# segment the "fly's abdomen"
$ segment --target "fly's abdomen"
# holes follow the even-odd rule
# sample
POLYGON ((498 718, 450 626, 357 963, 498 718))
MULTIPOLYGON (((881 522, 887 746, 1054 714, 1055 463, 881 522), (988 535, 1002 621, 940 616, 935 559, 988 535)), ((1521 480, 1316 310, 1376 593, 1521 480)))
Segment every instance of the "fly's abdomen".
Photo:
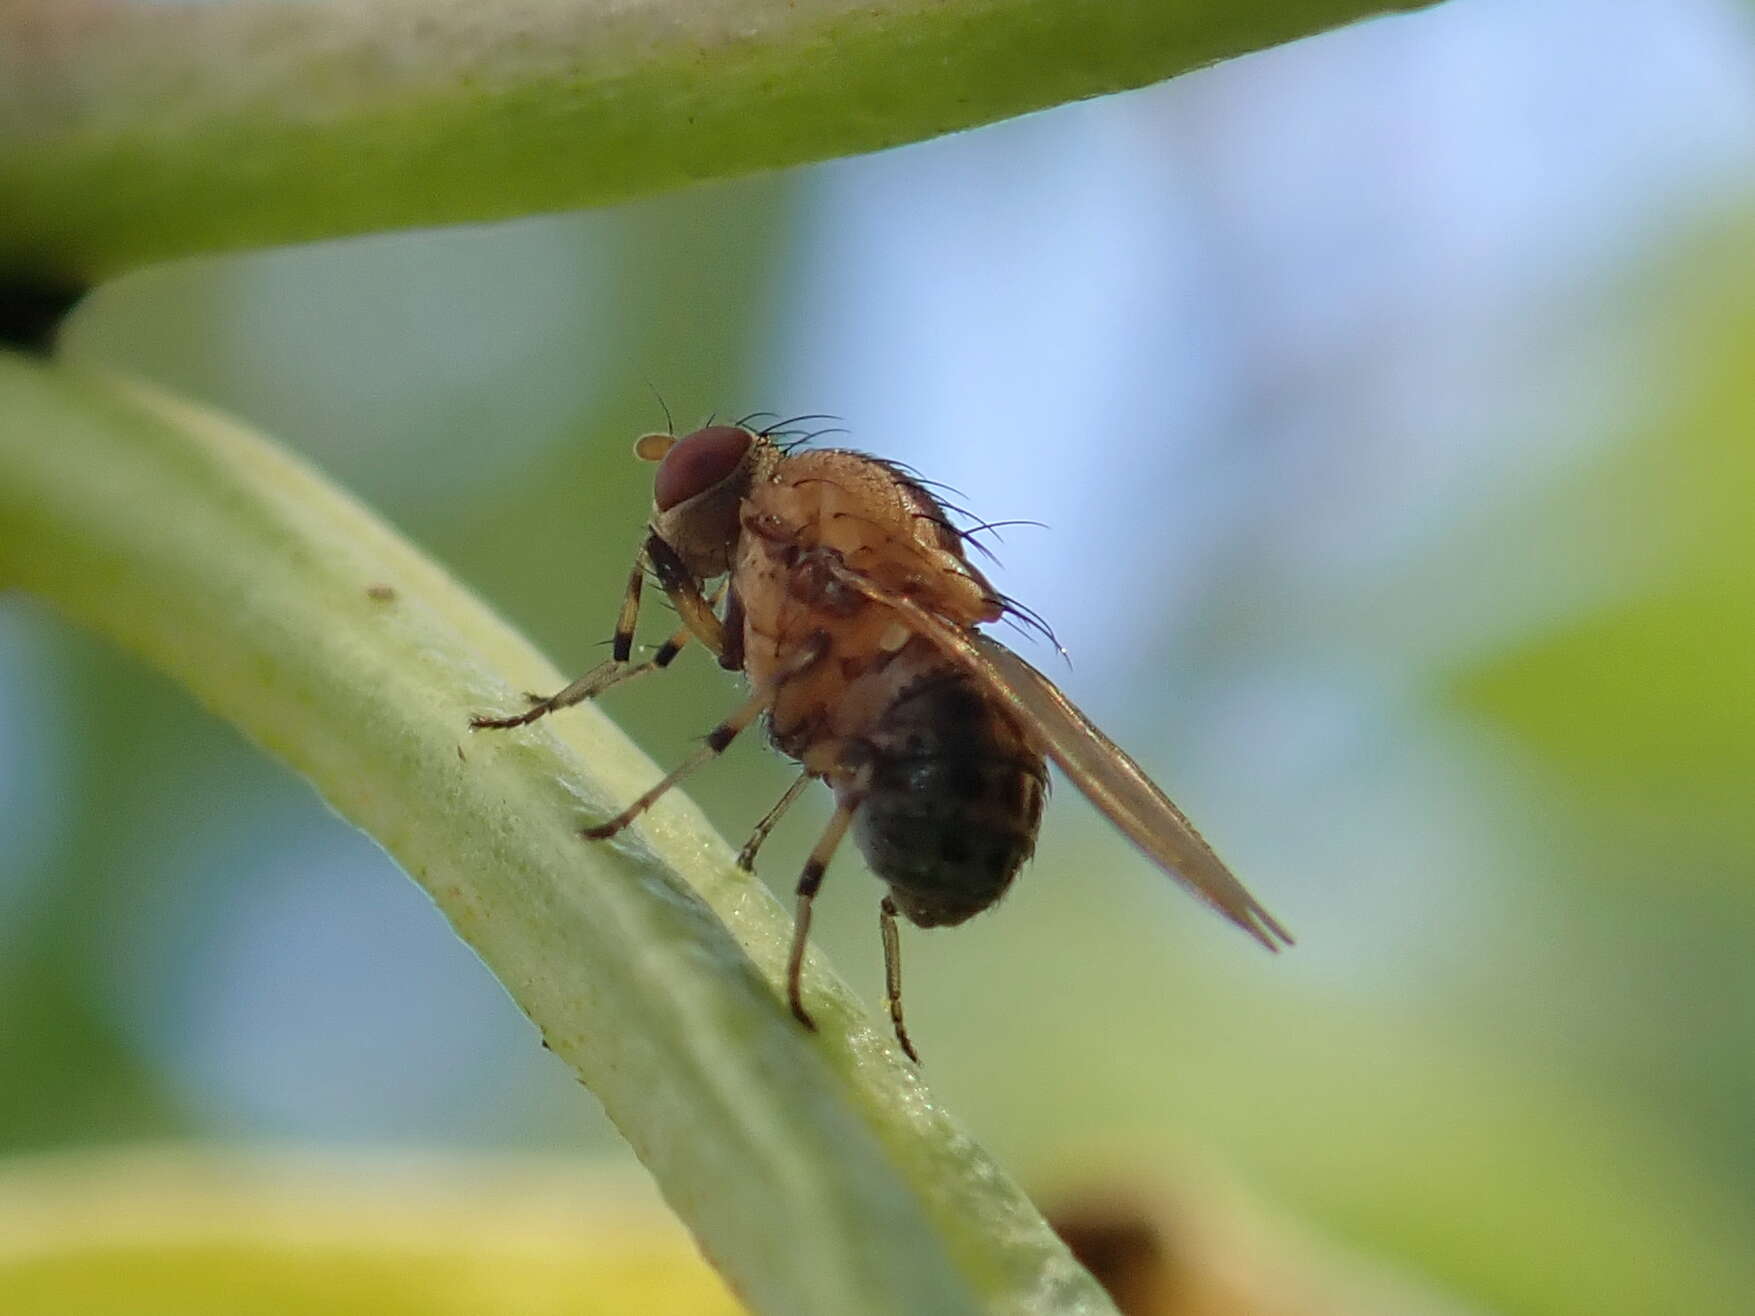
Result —
POLYGON ((1002 710, 983 698, 975 683, 958 671, 943 669, 924 675, 904 687, 859 746, 870 771, 869 790, 854 819, 855 836, 873 871, 890 886, 897 905, 912 922, 924 927, 958 924, 998 900, 1034 847, 1046 782, 1044 760, 1002 710))

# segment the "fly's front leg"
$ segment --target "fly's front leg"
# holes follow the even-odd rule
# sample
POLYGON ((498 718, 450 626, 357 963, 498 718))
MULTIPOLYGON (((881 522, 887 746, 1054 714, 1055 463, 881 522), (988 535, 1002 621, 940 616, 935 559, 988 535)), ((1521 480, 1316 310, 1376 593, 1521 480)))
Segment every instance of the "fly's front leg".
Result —
MULTIPOLYGON (((631 658, 646 568, 652 540, 662 543, 654 533, 633 566, 618 616, 612 643, 612 656, 561 690, 549 696, 527 695, 532 705, 521 713, 499 717, 480 715, 470 718, 471 729, 504 729, 527 725, 553 712, 587 701, 630 679, 668 667, 696 634, 696 624, 685 624, 643 662, 633 665, 631 658)), ((712 617, 712 608, 726 588, 722 585, 709 596, 702 596, 698 583, 685 575, 694 603, 712 617)), ((671 586, 666 584, 666 593, 672 594, 671 586)))
MULTIPOLYGON (((628 675, 646 567, 646 556, 643 549, 632 568, 617 619, 610 658, 551 696, 530 696, 533 705, 521 713, 499 717, 477 715, 470 719, 471 730, 511 728, 530 724, 554 711, 574 705, 596 696, 628 675)), ((676 656, 674 649, 665 659, 665 665, 676 656)))
POLYGON ((702 591, 699 580, 692 574, 675 549, 653 530, 649 535, 644 551, 660 584, 688 631, 719 660, 726 653, 727 639, 725 626, 702 591))
MULTIPOLYGON (((638 677, 667 668, 690 642, 692 634, 687 627, 678 629, 644 661, 630 665, 622 663, 612 657, 556 694, 548 697, 528 695, 534 708, 514 719, 490 720, 482 724, 492 726, 525 724, 550 712, 594 698, 611 688, 638 677)), ((707 597, 709 605, 715 603, 725 590, 723 584, 707 597)))

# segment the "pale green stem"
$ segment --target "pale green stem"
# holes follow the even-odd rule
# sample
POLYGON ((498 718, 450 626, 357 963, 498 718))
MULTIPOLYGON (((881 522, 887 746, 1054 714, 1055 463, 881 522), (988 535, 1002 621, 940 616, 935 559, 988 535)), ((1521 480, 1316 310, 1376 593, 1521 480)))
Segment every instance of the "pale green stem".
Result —
POLYGON ((195 253, 591 206, 686 185, 914 141, 1077 99, 1140 86, 1219 60, 1389 10, 1422 7, 1418 0, 315 0, 244 0, 196 4, 117 0, 0 0, 0 278, 88 282, 152 260, 195 253))
POLYGON ((143 386, 84 370, 0 354, 0 584, 29 590, 163 670, 309 780, 335 809, 371 834, 415 878, 609 1112, 713 1260, 758 1311, 858 1314, 1110 1311, 1018 1190, 954 1123, 845 990, 821 969, 809 974, 808 997, 822 1031, 810 1034, 793 1020, 774 989, 790 921, 683 798, 674 796, 617 843, 585 844, 576 834, 653 781, 657 770, 591 707, 514 734, 469 734, 471 712, 517 706, 519 690, 555 688, 561 676, 469 594, 345 494, 243 427, 143 386))

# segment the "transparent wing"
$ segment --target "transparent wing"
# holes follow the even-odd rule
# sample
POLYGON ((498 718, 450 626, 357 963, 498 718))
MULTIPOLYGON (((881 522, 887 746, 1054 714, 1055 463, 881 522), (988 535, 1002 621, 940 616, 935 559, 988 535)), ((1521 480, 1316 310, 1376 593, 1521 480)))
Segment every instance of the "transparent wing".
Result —
POLYGON ((1089 800, 1145 854, 1189 890, 1273 951, 1292 944, 1293 938, 1241 884, 1183 814, 1148 777, 1142 768, 1083 715, 1047 677, 994 639, 960 627, 906 597, 892 593, 836 561, 835 575, 855 591, 902 614, 911 628, 980 680, 990 693, 1039 739, 1045 752, 1089 800))

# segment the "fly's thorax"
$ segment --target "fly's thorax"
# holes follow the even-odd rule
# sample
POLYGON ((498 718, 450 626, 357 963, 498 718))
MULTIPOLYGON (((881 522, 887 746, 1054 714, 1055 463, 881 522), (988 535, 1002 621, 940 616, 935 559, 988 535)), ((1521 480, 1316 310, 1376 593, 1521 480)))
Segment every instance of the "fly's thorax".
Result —
POLYGON ((826 448, 785 457, 751 486, 745 508, 743 530, 790 549, 801 589, 810 585, 811 554, 827 553, 881 587, 917 601, 961 626, 996 619, 1002 611, 995 590, 965 558, 961 536, 952 528, 946 512, 926 490, 887 463, 850 451, 826 448))
POLYGON ((848 744, 843 757, 856 765, 865 794, 855 817, 855 836, 872 869, 890 888, 901 911, 919 926, 955 925, 997 901, 1034 848, 1045 793, 1046 771, 1042 754, 1013 721, 965 672, 909 650, 883 674, 895 693, 862 736, 848 744))
POLYGON ((916 602, 959 627, 998 616, 998 596, 963 557, 962 542, 930 495, 898 471, 872 458, 839 449, 787 455, 750 484, 731 573, 742 622, 742 663, 752 683, 760 686, 786 672, 768 713, 774 745, 838 787, 855 779, 855 759, 870 758, 876 783, 872 822, 856 822, 880 853, 894 855, 898 901, 917 922, 953 922, 992 901, 1030 850, 1040 809, 1041 755, 1026 744, 1002 711, 982 701, 973 682, 957 677, 955 693, 945 683, 955 672, 929 638, 915 634, 902 612, 873 600, 846 578, 850 573, 916 602), (911 812, 925 806, 962 811, 928 820, 934 829, 987 825, 990 809, 1002 816, 967 856, 927 853, 909 839, 890 839, 911 812), (963 870, 946 878, 962 892, 948 902, 910 893, 906 871, 948 863, 963 870), (807 646, 821 648, 820 660, 794 671, 788 660, 807 646))
MULTIPOLYGON (((826 645, 823 658, 809 670, 789 677, 778 695, 773 720, 777 741, 788 754, 803 757, 787 745, 784 729, 807 720, 841 729, 866 725, 894 692, 848 691, 862 677, 885 666, 916 638, 894 610, 873 602, 845 579, 837 551, 820 543, 817 520, 805 519, 776 526, 774 506, 789 507, 783 491, 777 500, 771 487, 752 493, 731 575, 741 617, 743 668, 753 683, 762 684, 787 666, 787 658, 806 645, 826 645)), ((931 652, 930 643, 919 641, 922 650, 931 652)))

